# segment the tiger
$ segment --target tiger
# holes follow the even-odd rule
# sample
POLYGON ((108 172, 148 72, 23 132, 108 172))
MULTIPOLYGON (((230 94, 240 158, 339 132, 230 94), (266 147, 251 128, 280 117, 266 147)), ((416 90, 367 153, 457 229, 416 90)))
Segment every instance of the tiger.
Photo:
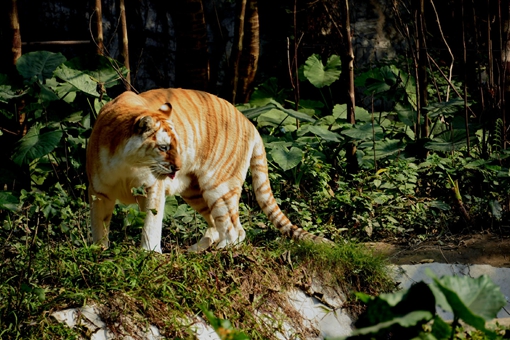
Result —
POLYGON ((161 253, 162 228, 166 195, 177 195, 204 217, 208 227, 200 240, 187 249, 192 252, 201 252, 213 246, 220 248, 237 245, 245 240, 246 233, 241 224, 239 213, 239 201, 248 170, 251 171, 252 185, 258 204, 271 222, 284 235, 294 240, 309 240, 313 242, 331 242, 323 238, 312 234, 293 224, 281 210, 276 201, 270 186, 265 147, 262 139, 256 128, 233 104, 210 93, 194 90, 171 88, 150 90, 139 94, 129 91, 124 92, 102 108, 93 127, 86 152, 86 168, 89 184, 88 192, 90 208, 92 241, 107 249, 109 245, 109 227, 116 200, 126 204, 137 203, 146 214, 141 237, 141 248, 161 253), (144 187, 145 195, 137 195, 131 188, 144 187))

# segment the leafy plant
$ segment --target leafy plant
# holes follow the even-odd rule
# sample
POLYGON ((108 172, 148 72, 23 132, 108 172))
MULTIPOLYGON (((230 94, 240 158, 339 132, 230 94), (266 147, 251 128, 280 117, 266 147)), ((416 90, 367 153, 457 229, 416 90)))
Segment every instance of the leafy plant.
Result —
MULTIPOLYGON (((45 51, 38 51, 22 55, 17 62, 18 79, 10 79, 5 75, 0 75, 1 82, 0 91, 0 130, 10 132, 0 137, 6 147, 3 151, 4 157, 13 161, 2 164, 4 176, 0 179, 2 184, 18 191, 22 188, 29 190, 32 184, 40 185, 50 178, 53 184, 70 175, 82 181, 84 151, 91 124, 99 109, 110 99, 104 90, 118 84, 127 70, 118 66, 114 60, 99 56, 91 58, 82 57, 67 61, 62 54, 45 51), (26 182, 24 186, 13 188, 17 182, 26 182)), ((69 186, 71 181, 67 178, 69 186)))
POLYGON ((434 279, 430 285, 420 282, 403 291, 371 297, 362 293, 355 294, 368 305, 366 312, 362 314, 356 323, 357 328, 348 339, 357 339, 367 335, 382 337, 386 334, 393 333, 408 339, 453 339, 460 324, 460 320, 480 331, 488 338, 493 339, 499 337, 495 332, 486 328, 485 323, 495 318, 499 310, 506 304, 506 300, 499 288, 485 275, 475 279, 465 276, 445 276, 441 278, 436 277, 430 271, 429 275, 434 279), (454 318, 452 325, 445 322, 436 312, 436 305, 448 311, 453 312, 454 318))

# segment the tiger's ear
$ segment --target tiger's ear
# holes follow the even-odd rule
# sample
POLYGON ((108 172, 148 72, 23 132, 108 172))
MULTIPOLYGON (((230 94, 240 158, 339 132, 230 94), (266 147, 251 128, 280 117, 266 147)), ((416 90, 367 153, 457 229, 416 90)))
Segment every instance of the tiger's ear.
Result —
POLYGON ((159 111, 168 115, 169 116, 171 115, 172 111, 172 105, 168 102, 164 104, 159 108, 159 111))
POLYGON ((134 126, 134 133, 137 134, 141 134, 139 135, 145 134, 154 130, 154 126, 155 124, 153 118, 150 116, 144 116, 137 120, 134 126))

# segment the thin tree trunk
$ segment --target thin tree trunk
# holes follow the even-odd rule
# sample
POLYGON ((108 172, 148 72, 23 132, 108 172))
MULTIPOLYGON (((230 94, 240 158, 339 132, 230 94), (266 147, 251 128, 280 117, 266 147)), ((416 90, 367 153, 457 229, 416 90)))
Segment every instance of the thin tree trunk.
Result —
POLYGON ((237 91, 237 85, 239 77, 239 64, 241 60, 241 55, 243 51, 244 33, 244 24, 246 16, 246 8, 248 3, 247 0, 239 0, 236 5, 237 11, 235 31, 234 38, 234 43, 232 46, 232 50, 230 60, 233 60, 230 64, 232 77, 231 80, 231 92, 228 99, 234 105, 236 101, 237 91))
POLYGON ((464 71, 464 93, 463 98, 464 102, 465 124, 466 133, 467 151, 468 157, 470 153, 470 144, 469 121, 468 104, 467 97, 467 90, 468 92, 467 84, 468 80, 467 75, 467 67, 468 69, 467 60, 467 56, 466 37, 465 26, 464 21, 466 20, 465 15, 465 7, 463 2, 462 5, 462 32, 463 54, 463 62, 465 70, 464 71))
MULTIPOLYGON (((506 103, 510 101, 510 3, 506 2, 506 4, 501 7, 502 3, 499 4, 499 12, 500 22, 503 22, 502 28, 501 39, 501 51, 502 67, 501 74, 502 72, 500 88, 502 88, 501 105, 502 117, 505 124, 504 126, 507 127, 506 123, 510 120, 507 115, 506 103)), ((505 141, 509 139, 506 137, 505 141)), ((506 148, 506 142, 505 144, 505 150, 506 148)))
POLYGON ((12 58, 11 56, 12 65, 15 65, 22 53, 22 44, 21 40, 20 27, 18 15, 17 0, 11 0, 10 13, 9 11, 10 26, 12 34, 12 58))
POLYGON ((417 72, 418 76, 417 82, 418 84, 419 100, 417 109, 418 111, 418 122, 419 129, 416 131, 419 137, 424 138, 428 137, 429 133, 429 129, 428 116, 425 108, 428 104, 428 94, 427 90, 428 82, 427 70, 428 60, 426 46, 426 41, 425 37, 426 33, 425 21, 424 17, 425 13, 425 0, 420 0, 417 9, 417 31, 418 39, 417 44, 418 68, 417 72), (423 125, 420 121, 423 116, 423 125))
MULTIPOLYGON (((346 86, 347 88, 347 119, 350 124, 355 124, 355 100, 354 77, 354 56, 351 39, 350 16, 349 5, 348 0, 345 0, 343 7, 342 5, 344 22, 342 35, 343 37, 343 44, 346 52, 342 54, 342 71, 347 82, 346 86)), ((348 143, 346 153, 349 171, 352 174, 357 173, 358 169, 358 164, 356 154, 356 145, 353 143, 348 143)))
POLYGON ((124 65, 128 72, 126 76, 125 83, 126 90, 130 90, 131 88, 130 72, 129 55, 128 37, 127 30, 126 14, 125 9, 125 4, 124 0, 120 0, 120 14, 122 34, 122 56, 124 60, 124 65))
POLYGON ((103 35, 102 18, 102 9, 101 0, 96 0, 95 3, 96 23, 96 31, 97 37, 96 35, 97 53, 100 55, 104 55, 104 39, 103 35))

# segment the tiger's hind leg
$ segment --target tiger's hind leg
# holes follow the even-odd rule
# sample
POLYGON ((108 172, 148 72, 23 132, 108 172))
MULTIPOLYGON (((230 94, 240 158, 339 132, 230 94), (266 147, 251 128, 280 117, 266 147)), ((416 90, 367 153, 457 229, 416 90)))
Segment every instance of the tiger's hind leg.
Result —
POLYGON ((194 252, 199 252, 207 249, 216 244, 218 248, 222 248, 228 245, 242 242, 245 237, 245 232, 240 222, 238 210, 241 188, 237 188, 232 190, 225 190, 225 195, 217 195, 221 189, 215 188, 214 190, 202 191, 195 177, 187 189, 181 193, 181 197, 192 207, 202 215, 208 224, 208 228, 201 239, 195 244, 191 246, 188 250, 194 252))
POLYGON ((212 190, 204 192, 204 197, 206 201, 211 202, 209 206, 219 238, 216 247, 221 248, 231 245, 239 244, 241 242, 245 239, 246 234, 240 222, 239 215, 239 202, 241 191, 240 186, 230 190, 223 190, 226 192, 221 195, 221 186, 212 190))
POLYGON ((211 212, 203 197, 200 189, 196 181, 193 181, 188 189, 185 190, 181 195, 185 202, 189 204, 193 208, 202 215, 208 224, 208 228, 203 236, 200 241, 193 245, 188 248, 188 251, 193 252, 200 252, 205 250, 209 248, 217 242, 218 242, 220 236, 216 229, 215 222, 211 215, 211 212))

